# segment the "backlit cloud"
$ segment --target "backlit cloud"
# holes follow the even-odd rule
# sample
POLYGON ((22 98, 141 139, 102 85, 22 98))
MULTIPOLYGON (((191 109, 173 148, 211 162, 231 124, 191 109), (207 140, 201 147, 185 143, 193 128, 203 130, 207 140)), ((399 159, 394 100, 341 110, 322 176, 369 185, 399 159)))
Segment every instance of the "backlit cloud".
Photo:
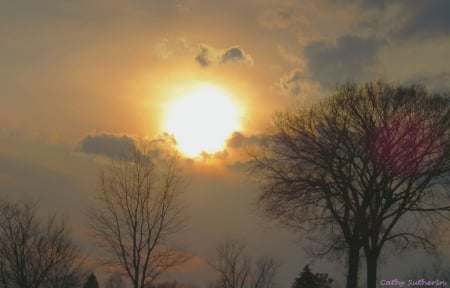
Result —
POLYGON ((188 55, 194 52, 194 47, 190 44, 186 38, 182 37, 175 39, 165 37, 158 40, 153 49, 154 54, 159 58, 165 60, 177 55, 188 55))
POLYGON ((250 146, 255 146, 253 145, 261 146, 265 145, 267 143, 269 135, 265 134, 261 134, 245 135, 243 133, 239 132, 234 132, 230 138, 227 143, 227 146, 234 149, 238 149, 250 146))
POLYGON ((212 48, 204 44, 203 44, 201 45, 200 45, 198 54, 195 57, 195 61, 199 64, 204 67, 206 67, 210 65, 216 60, 213 59, 217 57, 213 51, 214 51, 212 48))
POLYGON ((242 64, 253 65, 253 58, 241 48, 237 46, 228 48, 223 50, 220 50, 206 44, 201 44, 197 53, 194 58, 197 63, 204 67, 217 64, 242 64))
POLYGON ((283 76, 280 80, 280 85, 284 93, 291 96, 295 96, 300 94, 301 90, 301 86, 302 80, 305 80, 304 73, 298 70, 295 70, 290 73, 286 75, 283 76))
POLYGON ((94 134, 86 136, 80 143, 79 146, 80 151, 89 154, 95 154, 105 156, 111 158, 116 157, 136 147, 136 143, 134 139, 126 135, 118 135, 112 134, 102 133, 100 134, 94 134))

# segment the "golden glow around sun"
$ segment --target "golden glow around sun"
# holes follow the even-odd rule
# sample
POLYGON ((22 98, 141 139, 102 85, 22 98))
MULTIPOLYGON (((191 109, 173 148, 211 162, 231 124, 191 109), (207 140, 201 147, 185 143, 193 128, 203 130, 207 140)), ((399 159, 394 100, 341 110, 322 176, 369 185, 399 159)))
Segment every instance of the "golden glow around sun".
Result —
POLYGON ((166 125, 166 131, 174 136, 177 142, 178 148, 182 153, 190 157, 195 157, 203 152, 212 153, 220 151, 224 149, 225 142, 232 132, 239 129, 239 110, 226 92, 218 87, 207 84, 203 84, 191 92, 174 101, 170 106, 167 112, 166 125))

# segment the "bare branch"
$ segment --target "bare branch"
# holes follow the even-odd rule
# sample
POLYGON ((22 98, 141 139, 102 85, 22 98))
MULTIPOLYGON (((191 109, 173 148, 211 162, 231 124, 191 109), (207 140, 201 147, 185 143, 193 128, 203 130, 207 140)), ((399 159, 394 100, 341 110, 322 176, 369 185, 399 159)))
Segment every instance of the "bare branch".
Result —
POLYGON ((111 163, 100 175, 97 197, 99 205, 90 210, 91 227, 96 238, 108 254, 107 263, 122 269, 131 280, 134 288, 147 288, 162 273, 168 269, 186 261, 189 257, 166 246, 168 237, 183 228, 182 208, 179 202, 180 189, 183 184, 180 169, 177 164, 176 156, 170 155, 166 158, 158 158, 152 157, 155 147, 151 144, 130 151, 111 163))

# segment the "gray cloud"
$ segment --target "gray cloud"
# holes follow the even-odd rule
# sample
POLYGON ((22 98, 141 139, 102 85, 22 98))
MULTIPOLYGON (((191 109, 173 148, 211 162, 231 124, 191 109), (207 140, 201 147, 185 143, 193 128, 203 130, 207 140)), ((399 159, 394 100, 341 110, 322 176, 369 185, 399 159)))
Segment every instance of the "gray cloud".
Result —
POLYGON ((423 1, 415 0, 413 1, 404 1, 404 6, 409 16, 406 21, 398 31, 393 35, 401 39, 412 39, 410 38, 423 39, 437 37, 450 37, 450 19, 449 15, 450 7, 450 1, 446 0, 431 0, 423 1))
POLYGON ((224 64, 229 63, 238 63, 242 61, 245 61, 246 57, 244 53, 240 48, 236 47, 232 47, 225 51, 221 56, 221 58, 220 63, 224 64))
POLYGON ((248 135, 250 136, 245 135, 240 132, 234 132, 228 141, 227 144, 228 147, 236 149, 243 148, 245 147, 254 145, 263 146, 267 144, 269 135, 265 134, 258 134, 248 135))
MULTIPOLYGON (((91 160, 70 152, 72 148, 65 143, 52 143, 43 137, 29 139, 23 137, 27 134, 15 133, 2 133, 0 128, 0 140, 2 152, 0 156, 0 195, 15 200, 33 199, 39 202, 40 210, 46 214, 63 213, 64 217, 70 220, 70 226, 76 230, 86 222, 81 212, 91 199, 95 185, 98 169, 97 164, 91 160)), ((83 238, 82 234, 77 234, 74 238, 83 238)))
POLYGON ((337 83, 350 80, 361 80, 370 76, 371 66, 376 62, 379 50, 385 42, 375 38, 361 38, 357 36, 342 36, 337 39, 335 44, 331 44, 323 41, 315 41, 308 44, 304 49, 304 54, 308 63, 309 75, 313 80, 317 80, 325 87, 331 87, 337 83))
POLYGON ((136 146, 135 140, 128 136, 124 135, 118 135, 103 133, 101 134, 89 135, 84 138, 80 143, 79 149, 83 152, 89 154, 94 154, 106 156, 111 158, 116 157, 121 154, 132 149, 136 146))
POLYGON ((291 96, 296 96, 300 94, 301 92, 301 83, 303 79, 304 81, 304 75, 303 71, 295 70, 290 73, 290 74, 283 76, 280 80, 280 85, 284 93, 291 96))
MULTIPOLYGON (((373 8, 380 9, 384 8, 388 4, 394 2, 391 0, 375 0, 377 1, 371 0, 358 0, 357 2, 365 8, 373 8)), ((354 4, 355 2, 355 0, 328 0, 332 3, 339 4, 354 4)))
POLYGON ((209 52, 212 50, 209 46, 202 44, 198 53, 195 57, 195 61, 199 64, 204 67, 210 66, 212 64, 213 60, 213 59, 210 58, 214 58, 211 54, 213 53, 209 52))
MULTIPOLYGON (((252 149, 255 148, 260 149, 260 148, 268 145, 270 134, 261 134, 263 133, 258 134, 244 135, 243 133, 236 131, 232 135, 227 142, 227 147, 234 149, 239 149, 248 148, 252 149)), ((249 165, 251 160, 237 160, 225 165, 228 169, 234 171, 243 172, 249 169, 250 167, 249 165)))
POLYGON ((406 83, 411 84, 420 84, 424 85, 433 92, 440 93, 449 93, 450 89, 450 70, 442 71, 437 73, 427 74, 422 74, 416 75, 407 80, 406 79, 406 83))
MULTIPOLYGON (((33 187, 37 190, 43 190, 42 187, 64 187, 63 184, 67 184, 69 177, 54 170, 49 169, 41 165, 23 159, 5 156, 0 156, 0 166, 1 176, 12 182, 20 183, 20 179, 26 179, 35 183, 39 183, 40 187, 33 187)), ((26 193, 35 192, 32 190, 28 191, 22 187, 30 188, 26 185, 18 185, 14 187, 14 191, 5 191, 8 193, 26 193)), ((8 181, 3 181, 2 188, 6 184, 8 184, 8 181)))
MULTIPOLYGON (((385 0, 376 1, 370 0, 360 0, 359 3, 362 10, 370 9, 376 12, 371 19, 365 19, 360 23, 360 27, 378 30, 381 28, 387 29, 386 34, 391 40, 402 42, 406 40, 419 40, 444 37, 450 37, 450 17, 448 17, 450 9, 450 1, 446 0, 399 0, 395 1, 385 0), (390 14, 390 17, 385 16, 390 14)), ((329 0, 335 4, 354 4, 354 1, 348 0, 329 0)))
POLYGON ((231 47, 227 49, 223 50, 219 50, 205 44, 201 44, 197 53, 194 58, 197 63, 204 67, 207 67, 216 64, 244 64, 251 65, 253 64, 253 60, 251 56, 239 47, 231 47))

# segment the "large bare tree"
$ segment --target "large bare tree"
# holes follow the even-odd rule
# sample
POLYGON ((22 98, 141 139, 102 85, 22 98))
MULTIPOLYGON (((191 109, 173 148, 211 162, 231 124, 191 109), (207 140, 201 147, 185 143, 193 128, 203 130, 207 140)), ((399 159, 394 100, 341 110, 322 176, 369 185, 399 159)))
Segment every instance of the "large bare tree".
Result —
POLYGON ((77 287, 80 283, 82 275, 80 252, 69 236, 67 227, 63 221, 58 221, 54 216, 43 222, 38 216, 38 207, 35 202, 25 201, 16 203, 5 199, 0 199, 0 286, 6 288, 38 288, 42 287, 55 288, 66 287, 64 288, 77 287))
POLYGON ((122 155, 101 172, 97 193, 98 203, 89 213, 93 231, 101 247, 105 249, 107 254, 107 264, 118 267, 129 277, 134 288, 147 288, 162 273, 168 269, 187 260, 187 256, 168 246, 168 236, 183 228, 182 208, 179 197, 183 183, 181 172, 175 156, 162 157, 161 151, 156 149, 152 143, 129 151, 122 155))
POLYGON ((431 95, 421 86, 402 87, 379 82, 361 86, 350 84, 340 86, 334 95, 309 108, 300 108, 275 115, 275 130, 266 147, 252 160, 252 167, 261 180, 261 192, 260 203, 263 210, 269 215, 292 227, 306 229, 323 245, 322 255, 335 251, 346 251, 348 258, 347 288, 356 288, 360 254, 362 250, 366 258, 368 287, 376 287, 377 264, 380 253, 387 242, 392 242, 403 248, 420 246, 433 249, 432 229, 436 229, 436 223, 449 216, 450 138, 450 97, 440 95, 431 95))
POLYGON ((245 253, 246 242, 233 239, 228 239, 217 247, 216 255, 214 259, 209 261, 209 265, 218 272, 219 276, 218 280, 211 286, 215 288, 273 288, 275 285, 275 278, 278 265, 276 261, 271 256, 262 256, 258 258, 255 263, 252 263, 252 258, 245 253))

